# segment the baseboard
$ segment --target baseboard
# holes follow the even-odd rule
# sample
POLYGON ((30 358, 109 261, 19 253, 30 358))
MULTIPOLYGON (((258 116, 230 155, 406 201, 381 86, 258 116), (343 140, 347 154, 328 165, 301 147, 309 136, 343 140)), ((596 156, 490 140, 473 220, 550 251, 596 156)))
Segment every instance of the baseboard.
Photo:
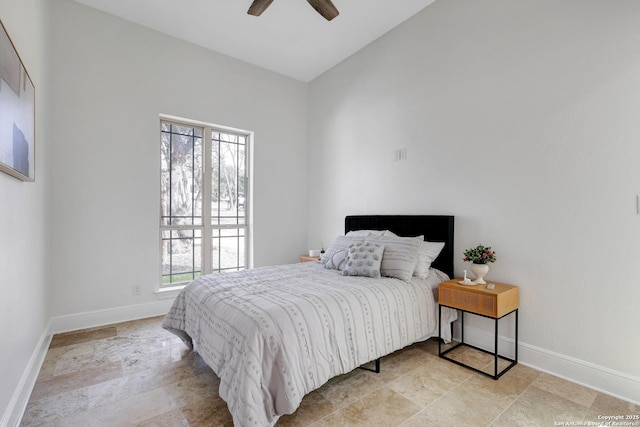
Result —
MULTIPOLYGON (((518 362, 536 369, 632 403, 640 406, 640 378, 565 355, 519 341, 518 350, 518 362)), ((465 342, 493 352, 494 338, 492 333, 465 323, 465 342)), ((498 343, 500 354, 512 358, 514 354, 514 339, 507 337, 499 336, 498 343)), ((454 330, 454 337, 459 340, 460 336, 460 328, 457 321, 454 330)))
POLYGON ((51 320, 51 331, 53 334, 78 330, 117 323, 162 315, 166 314, 169 310, 173 302, 173 299, 162 299, 155 302, 93 311, 53 317, 51 320))
POLYGON ((22 418, 46 355, 52 336, 50 332, 50 321, 42 333, 25 369, 14 392, 13 396, 0 421, 0 426, 18 426, 22 418))

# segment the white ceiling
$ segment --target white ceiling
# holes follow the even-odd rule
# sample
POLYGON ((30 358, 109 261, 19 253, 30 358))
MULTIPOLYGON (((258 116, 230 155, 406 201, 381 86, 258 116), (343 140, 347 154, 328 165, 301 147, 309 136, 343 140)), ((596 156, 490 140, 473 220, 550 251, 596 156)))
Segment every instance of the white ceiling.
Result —
POLYGON ((415 14, 436 0, 333 0, 341 15, 328 22, 321 16, 304 0, 274 0, 270 7, 258 18, 246 13, 253 0, 74 0, 80 3, 212 50, 305 82, 310 81, 415 14))

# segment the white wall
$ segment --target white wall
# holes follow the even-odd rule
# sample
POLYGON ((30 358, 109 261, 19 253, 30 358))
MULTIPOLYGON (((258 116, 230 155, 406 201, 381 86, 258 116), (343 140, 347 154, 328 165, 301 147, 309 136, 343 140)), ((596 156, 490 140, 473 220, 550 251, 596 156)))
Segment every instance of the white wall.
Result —
POLYGON ((15 392, 31 385, 25 384, 35 379, 23 375, 28 365, 33 364, 34 350, 42 338, 49 316, 46 302, 49 295, 47 269, 48 224, 47 191, 49 183, 49 163, 47 158, 50 140, 48 135, 49 115, 49 84, 48 49, 49 31, 48 18, 49 0, 0 0, 0 18, 5 26, 36 88, 36 181, 31 183, 22 182, 0 172, 0 325, 4 325, 0 333, 0 424, 15 422, 15 409, 27 402, 19 401, 29 396, 15 392))
MULTIPOLYGON (((636 196, 640 191, 640 2, 629 0, 606 2, 593 0, 539 1, 486 0, 447 0, 438 2, 309 84, 310 209, 308 242, 330 241, 342 231, 345 214, 451 214, 456 216, 456 273, 463 273, 462 250, 480 243, 493 246, 498 257, 487 278, 517 284, 521 292, 520 337, 524 351, 536 351, 602 372, 620 374, 632 385, 625 397, 640 402, 640 347, 635 330, 640 322, 640 216, 636 211, 636 196), (394 162, 393 149, 407 148, 408 160, 394 162)), ((615 384, 597 386, 616 394, 615 384)))
MULTIPOLYGON (((634 0, 618 0, 614 3, 591 0, 541 1, 440 1, 307 86, 64 0, 0 0, 0 15, 36 84, 37 182, 25 184, 0 173, 0 323, 16 327, 2 329, 0 408, 5 422, 21 404, 37 354, 45 337, 48 319, 129 306, 128 313, 156 301, 158 214, 158 114, 165 113, 255 131, 255 266, 295 261, 298 253, 341 234, 344 215, 361 213, 456 214, 456 252, 480 242, 493 245, 499 254, 488 278, 521 285, 521 340, 524 349, 538 349, 634 380, 640 377, 639 348, 632 328, 639 323, 638 297, 640 216, 635 213, 635 195, 639 193, 640 111, 639 4, 634 0), (393 149, 407 148, 408 161, 393 162, 393 149), (142 285, 144 295, 132 297, 132 285, 142 285)), ((624 396, 639 401, 638 392, 624 396)), ((466 268, 459 258, 455 270, 466 268)))
POLYGON ((159 113, 167 114, 254 131, 254 186, 255 266, 292 262, 306 249, 307 206, 306 195, 306 121, 307 85, 161 34, 67 0, 58 0, 53 5, 53 137, 56 149, 52 151, 52 244, 53 316, 62 316, 154 303, 159 273, 159 113), (142 296, 132 296, 133 285, 142 285, 142 296))

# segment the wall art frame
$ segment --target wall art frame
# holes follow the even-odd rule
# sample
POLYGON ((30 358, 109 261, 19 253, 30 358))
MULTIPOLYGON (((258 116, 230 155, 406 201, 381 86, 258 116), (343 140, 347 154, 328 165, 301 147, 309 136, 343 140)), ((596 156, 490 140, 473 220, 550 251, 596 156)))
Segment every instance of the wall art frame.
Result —
POLYGON ((0 21, 0 160, 0 171, 23 181, 35 181, 35 87, 2 21, 0 21))

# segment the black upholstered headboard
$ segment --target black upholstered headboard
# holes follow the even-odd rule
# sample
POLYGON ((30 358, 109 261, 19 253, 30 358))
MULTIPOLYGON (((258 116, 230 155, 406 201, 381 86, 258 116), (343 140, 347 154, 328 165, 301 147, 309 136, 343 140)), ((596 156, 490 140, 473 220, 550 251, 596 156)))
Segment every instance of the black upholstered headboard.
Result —
POLYGON ((424 235, 424 241, 445 242, 445 246, 437 259, 431 265, 444 272, 453 278, 454 242, 454 216, 436 215, 355 215, 345 217, 345 233, 354 230, 389 230, 400 236, 413 236, 424 235))

